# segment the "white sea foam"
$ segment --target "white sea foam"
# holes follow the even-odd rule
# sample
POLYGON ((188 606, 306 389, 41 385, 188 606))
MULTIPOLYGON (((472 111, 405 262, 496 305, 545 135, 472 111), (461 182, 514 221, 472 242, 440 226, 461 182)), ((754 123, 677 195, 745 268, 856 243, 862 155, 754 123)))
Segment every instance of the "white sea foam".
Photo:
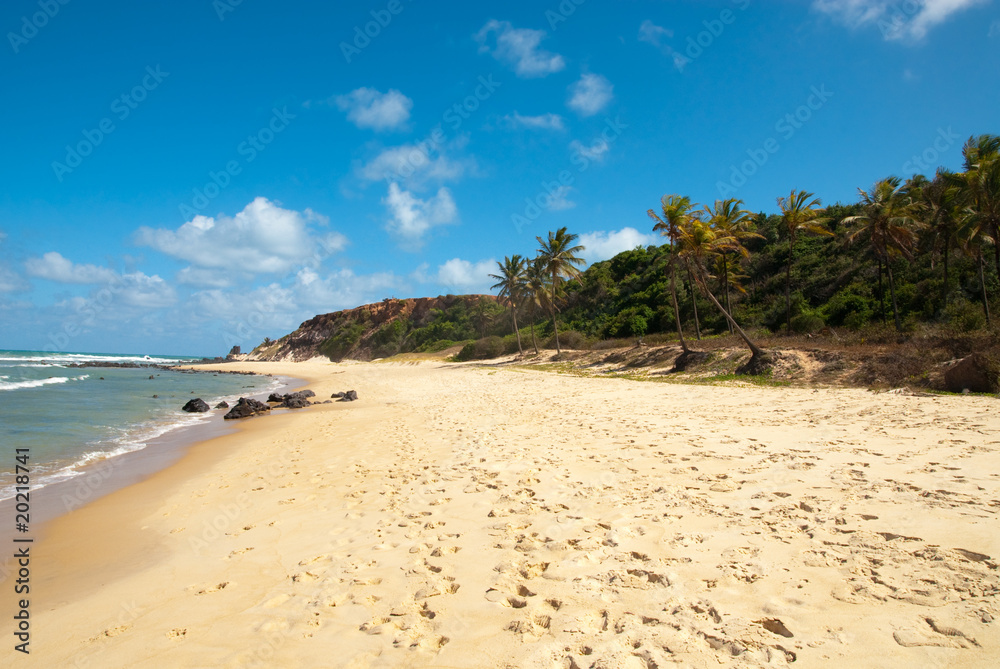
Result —
POLYGON ((193 359, 143 356, 118 356, 91 354, 42 354, 40 355, 18 356, 0 356, 0 363, 8 362, 60 364, 90 362, 118 362, 123 363, 128 362, 154 364, 175 364, 187 362, 193 359))
POLYGON ((50 377, 52 378, 24 381, 0 383, 0 390, 15 390, 40 387, 47 385, 65 383, 69 381, 70 377, 50 377))
MULTIPOLYGON (((36 468, 33 479, 34 485, 40 487, 86 475, 94 470, 87 467, 104 467, 98 463, 146 448, 150 442, 175 430, 209 422, 219 416, 215 411, 202 414, 192 414, 176 411, 160 420, 154 420, 121 428, 116 436, 101 442, 92 442, 93 450, 88 451, 69 464, 54 465, 51 470, 43 466, 36 468)), ((250 389, 237 395, 216 397, 208 402, 212 407, 224 400, 233 404, 238 396, 262 395, 287 387, 287 379, 272 377, 264 388, 250 389)), ((0 501, 14 496, 15 489, 13 485, 0 487, 0 501)), ((89 374, 76 377, 62 377, 40 380, 48 383, 87 379, 89 374)), ((0 383, 0 389, 7 385, 0 383)))
MULTIPOLYGON (((75 377, 52 377, 43 379, 9 382, 0 383, 0 391, 7 390, 16 390, 41 387, 47 385, 65 383, 71 381, 81 381, 89 378, 89 374, 75 377)), ((5 376, 0 378, 6 380, 9 378, 5 376)))

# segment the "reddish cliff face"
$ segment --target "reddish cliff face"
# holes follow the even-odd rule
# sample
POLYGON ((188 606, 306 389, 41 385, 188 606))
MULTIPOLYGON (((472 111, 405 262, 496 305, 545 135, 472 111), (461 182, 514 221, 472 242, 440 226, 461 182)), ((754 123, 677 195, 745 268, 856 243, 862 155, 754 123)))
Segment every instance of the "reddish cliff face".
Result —
POLYGON ((319 315, 301 324, 298 329, 267 347, 260 346, 246 357, 250 360, 271 360, 300 361, 328 354, 323 348, 324 343, 347 329, 361 327, 359 340, 345 352, 341 357, 362 360, 370 359, 369 339, 382 328, 398 320, 404 319, 413 324, 424 324, 430 321, 434 310, 445 310, 462 301, 470 307, 485 298, 496 302, 496 295, 448 295, 431 298, 399 299, 386 299, 381 302, 362 306, 353 309, 319 315))

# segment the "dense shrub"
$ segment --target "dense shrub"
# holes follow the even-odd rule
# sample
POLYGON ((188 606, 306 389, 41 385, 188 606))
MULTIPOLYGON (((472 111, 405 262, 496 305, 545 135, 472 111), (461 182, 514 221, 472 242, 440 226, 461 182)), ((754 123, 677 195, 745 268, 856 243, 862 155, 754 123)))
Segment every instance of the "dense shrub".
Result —
MULTIPOLYGON (((562 349, 581 350, 586 350, 590 348, 590 343, 587 338, 579 332, 573 330, 559 331, 559 343, 562 349)), ((556 349, 556 343, 555 334, 545 341, 543 347, 549 349, 556 349)))
POLYGON ((821 317, 811 314, 801 314, 791 319, 791 326, 793 331, 800 334, 805 334, 819 332, 825 325, 821 317))
POLYGON ((461 351, 455 358, 459 361, 480 360, 496 358, 504 355, 505 348, 503 339, 496 336, 490 336, 475 341, 465 345, 461 351))

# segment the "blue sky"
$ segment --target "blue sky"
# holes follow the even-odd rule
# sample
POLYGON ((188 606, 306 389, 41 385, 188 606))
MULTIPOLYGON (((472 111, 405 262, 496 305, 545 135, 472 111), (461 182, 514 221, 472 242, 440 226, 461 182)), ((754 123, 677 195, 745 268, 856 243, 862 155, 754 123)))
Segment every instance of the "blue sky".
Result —
POLYGON ((656 240, 645 213, 665 193, 683 193, 704 204, 726 195, 742 198, 751 210, 774 212, 776 198, 795 187, 813 191, 827 203, 855 201, 856 189, 890 174, 932 173, 938 165, 960 168, 962 142, 973 133, 998 132, 1000 8, 990 0, 641 1, 437 2, 402 0, 357 3, 182 0, 166 3, 11 0, 0 7, 3 159, 0 195, 0 348, 214 355, 285 334, 310 316, 388 298, 488 291, 495 261, 513 253, 534 254, 537 236, 562 226, 581 236, 589 262, 656 240))

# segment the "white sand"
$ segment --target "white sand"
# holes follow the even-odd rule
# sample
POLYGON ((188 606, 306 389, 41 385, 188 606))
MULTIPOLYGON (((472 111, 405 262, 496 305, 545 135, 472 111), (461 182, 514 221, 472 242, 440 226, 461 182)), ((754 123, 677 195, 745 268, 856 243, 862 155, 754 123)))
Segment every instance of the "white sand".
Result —
POLYGON ((362 399, 249 420, 239 434, 200 444, 180 463, 144 482, 119 491, 54 522, 34 565, 32 667, 757 667, 996 667, 998 652, 1000 429, 996 399, 974 397, 917 397, 852 390, 686 386, 441 364, 240 363, 234 367, 307 377, 322 400, 337 390, 357 389, 362 399))

